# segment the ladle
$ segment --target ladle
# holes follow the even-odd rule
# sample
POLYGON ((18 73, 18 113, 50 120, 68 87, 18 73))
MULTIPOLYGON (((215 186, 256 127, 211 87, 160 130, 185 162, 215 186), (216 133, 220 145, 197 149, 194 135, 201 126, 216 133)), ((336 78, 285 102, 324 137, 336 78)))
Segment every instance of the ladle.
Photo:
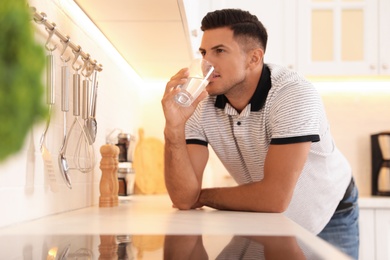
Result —
POLYGON ((63 126, 64 135, 62 145, 59 154, 58 159, 59 167, 65 183, 69 189, 72 189, 71 179, 69 173, 69 168, 65 154, 65 145, 67 142, 67 113, 69 110, 69 81, 68 83, 69 75, 69 68, 67 63, 71 58, 64 58, 63 56, 66 49, 70 41, 69 36, 67 42, 62 42, 64 46, 62 53, 60 57, 64 64, 61 69, 61 109, 63 112, 64 128, 63 126))

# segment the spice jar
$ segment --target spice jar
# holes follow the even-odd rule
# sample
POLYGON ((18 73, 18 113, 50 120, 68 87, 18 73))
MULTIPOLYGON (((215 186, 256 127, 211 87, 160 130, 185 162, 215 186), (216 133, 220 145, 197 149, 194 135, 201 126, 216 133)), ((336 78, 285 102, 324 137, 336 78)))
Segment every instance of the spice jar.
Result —
POLYGON ((119 147, 120 151, 118 157, 118 161, 121 162, 127 162, 127 152, 129 148, 130 143, 131 135, 126 133, 120 133, 118 136, 118 142, 116 145, 119 147))
POLYGON ((119 196, 127 196, 133 194, 134 187, 135 173, 133 169, 128 167, 119 167, 118 170, 118 182, 119 186, 118 193, 119 196))

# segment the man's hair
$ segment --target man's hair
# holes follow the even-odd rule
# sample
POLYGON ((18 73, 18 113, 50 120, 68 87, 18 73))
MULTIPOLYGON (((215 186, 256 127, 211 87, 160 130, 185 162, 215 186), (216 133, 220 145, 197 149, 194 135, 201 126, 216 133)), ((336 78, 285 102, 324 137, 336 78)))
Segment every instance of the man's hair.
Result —
POLYGON ((204 31, 211 29, 215 29, 219 28, 226 27, 230 28, 233 32, 233 36, 238 40, 244 38, 248 39, 248 37, 253 40, 263 48, 265 53, 267 42, 268 37, 266 29, 256 16, 246 11, 238 9, 223 9, 207 13, 205 17, 201 20, 201 30, 204 31))

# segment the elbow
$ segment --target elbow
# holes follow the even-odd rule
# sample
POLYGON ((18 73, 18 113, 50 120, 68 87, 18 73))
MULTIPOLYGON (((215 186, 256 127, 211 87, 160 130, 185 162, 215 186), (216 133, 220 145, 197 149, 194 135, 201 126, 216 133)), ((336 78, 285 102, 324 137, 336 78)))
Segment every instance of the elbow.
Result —
POLYGON ((272 213, 282 213, 286 211, 287 207, 277 206, 275 207, 270 208, 269 212, 272 213))
POLYGON ((270 208, 270 212, 273 213, 282 213, 286 211, 290 203, 290 200, 286 200, 286 199, 273 204, 270 208))
POLYGON ((174 207, 180 210, 188 210, 192 209, 191 205, 186 203, 174 203, 174 207))
POLYGON ((271 197, 268 205, 269 207, 269 212, 274 213, 284 213, 288 208, 291 202, 293 195, 293 193, 280 190, 278 191, 276 191, 275 196, 271 197))
POLYGON ((193 208, 193 205, 196 204, 191 202, 185 201, 180 199, 176 200, 171 199, 173 204, 173 207, 178 209, 181 210, 189 210, 193 208))
POLYGON ((188 210, 193 208, 197 201, 197 197, 188 196, 184 196, 175 194, 169 194, 174 208, 176 208, 180 210, 188 210))
POLYGON ((269 201, 266 206, 264 205, 259 205, 259 209, 257 211, 261 212, 276 213, 282 213, 286 211, 290 203, 290 199, 280 198, 272 201, 269 201))

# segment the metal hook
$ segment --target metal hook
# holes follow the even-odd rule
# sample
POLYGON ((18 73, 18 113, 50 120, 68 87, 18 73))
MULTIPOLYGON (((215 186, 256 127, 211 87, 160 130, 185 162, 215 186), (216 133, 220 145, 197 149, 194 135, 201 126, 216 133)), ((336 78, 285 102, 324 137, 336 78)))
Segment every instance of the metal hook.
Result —
POLYGON ((94 81, 93 76, 95 75, 93 75, 96 70, 97 74, 99 72, 97 68, 97 60, 93 60, 93 62, 90 62, 88 71, 89 71, 88 77, 91 82, 93 82, 94 81))
POLYGON ((75 55, 74 59, 72 63, 72 67, 77 73, 82 67, 82 65, 78 65, 80 66, 76 68, 75 65, 75 64, 77 61, 79 56, 80 56, 82 48, 79 45, 78 47, 78 51, 72 50, 74 51, 72 51, 75 55))
POLYGON ((56 29, 56 24, 54 23, 52 23, 53 27, 53 29, 50 29, 46 27, 46 29, 49 33, 49 36, 46 42, 45 47, 47 50, 52 52, 53 51, 57 48, 57 44, 55 44, 53 48, 48 47, 52 37, 54 34, 56 30, 55 27, 56 29))
MULTIPOLYGON (((47 17, 46 13, 42 12, 39 14, 43 17, 42 18, 41 20, 37 20, 37 18, 35 17, 33 18, 36 23, 41 24, 45 23, 47 19, 47 17)), ((35 13, 36 11, 35 7, 30 8, 33 10, 31 11, 35 13)))
POLYGON ((93 73, 91 72, 90 71, 89 65, 90 63, 90 56, 87 52, 87 58, 83 58, 81 59, 85 62, 84 63, 81 74, 85 77, 87 78, 88 77, 93 73), (83 71, 87 71, 86 72, 84 75, 83 71))
POLYGON ((66 60, 63 56, 66 50, 70 43, 70 37, 66 35, 65 37, 67 38, 67 41, 63 41, 62 38, 60 42, 62 43, 63 47, 62 54, 61 52, 60 59, 65 63, 67 63, 70 59, 70 55, 66 60))
POLYGON ((87 67, 87 73, 85 77, 89 79, 88 80, 92 82, 92 75, 94 70, 94 66, 91 61, 89 61, 89 65, 87 67))
POLYGON ((97 65, 97 60, 96 59, 92 62, 95 62, 93 63, 93 67, 96 71, 97 70, 98 64, 97 65))

